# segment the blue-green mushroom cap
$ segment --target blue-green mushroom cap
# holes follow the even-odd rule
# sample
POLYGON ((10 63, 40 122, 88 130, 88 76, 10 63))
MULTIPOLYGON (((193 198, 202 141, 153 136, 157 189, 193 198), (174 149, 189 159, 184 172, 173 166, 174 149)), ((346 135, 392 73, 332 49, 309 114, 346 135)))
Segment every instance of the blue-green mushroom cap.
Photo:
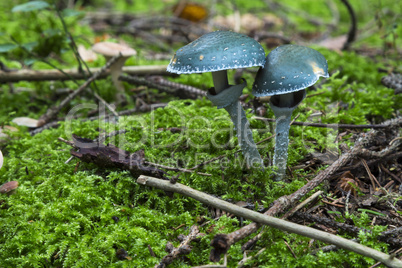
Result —
POLYGON ((178 50, 171 60, 167 68, 168 72, 180 74, 202 73, 207 72, 212 72, 230 69, 245 68, 255 66, 263 66, 265 62, 265 52, 261 45, 255 40, 245 35, 239 33, 228 31, 215 31, 204 35, 178 50))
POLYGON ((279 95, 293 92, 301 90, 315 84, 320 76, 329 77, 328 70, 328 65, 324 56, 316 50, 307 47, 291 44, 293 45, 287 45, 279 46, 268 54, 264 67, 259 69, 253 87, 253 95, 257 97, 279 95))

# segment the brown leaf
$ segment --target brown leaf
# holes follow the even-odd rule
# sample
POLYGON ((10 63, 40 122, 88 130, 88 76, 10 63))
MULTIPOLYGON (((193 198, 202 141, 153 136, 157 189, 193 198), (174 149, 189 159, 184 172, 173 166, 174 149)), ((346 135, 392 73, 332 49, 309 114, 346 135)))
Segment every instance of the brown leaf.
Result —
POLYGON ((111 144, 105 145, 92 141, 92 140, 73 135, 74 145, 80 150, 76 151, 73 148, 69 153, 85 162, 93 163, 101 167, 110 167, 130 170, 129 171, 135 176, 144 175, 155 176, 161 178, 165 178, 165 172, 152 166, 147 166, 144 162, 144 158, 145 154, 143 149, 137 151, 133 153, 123 150, 111 144))
POLYGON ((345 192, 347 192, 351 191, 352 194, 356 197, 357 194, 356 187, 358 188, 359 187, 359 183, 356 180, 353 175, 350 171, 346 171, 340 176, 339 181, 337 185, 338 188, 345 192))

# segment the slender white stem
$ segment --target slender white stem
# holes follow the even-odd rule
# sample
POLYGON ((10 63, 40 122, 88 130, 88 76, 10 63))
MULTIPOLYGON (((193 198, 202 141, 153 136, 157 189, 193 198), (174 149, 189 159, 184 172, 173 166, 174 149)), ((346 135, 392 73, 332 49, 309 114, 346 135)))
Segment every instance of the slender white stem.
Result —
POLYGON ((111 78, 115 87, 117 88, 118 93, 123 94, 124 94, 124 87, 120 80, 118 79, 122 72, 122 67, 124 66, 125 62, 127 59, 127 57, 122 57, 112 65, 110 67, 111 74, 111 78))

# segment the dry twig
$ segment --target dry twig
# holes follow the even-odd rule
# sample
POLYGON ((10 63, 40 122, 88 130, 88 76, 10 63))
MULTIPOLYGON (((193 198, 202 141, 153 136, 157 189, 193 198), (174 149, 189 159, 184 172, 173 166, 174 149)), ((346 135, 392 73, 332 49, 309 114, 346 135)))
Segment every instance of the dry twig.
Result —
MULTIPOLYGON (((298 234, 328 243, 336 245, 341 248, 352 251, 357 253, 377 260, 382 262, 386 265, 392 267, 402 267, 402 261, 401 261, 386 254, 344 238, 311 228, 266 215, 247 209, 235 205, 211 196, 205 193, 201 192, 179 183, 172 184, 170 182, 152 177, 142 175, 137 178, 137 183, 148 186, 154 187, 165 190, 165 191, 174 192, 193 198, 203 203, 220 209, 259 223, 262 224, 285 231, 298 234)), ((211 253, 212 258, 215 253, 211 253)))
MULTIPOLYGON (((84 70, 81 72, 76 69, 65 69, 61 71, 56 69, 42 70, 31 70, 27 69, 21 70, 14 70, 8 71, 0 70, 0 82, 8 82, 31 81, 42 81, 55 80, 62 81, 75 79, 76 80, 81 79, 85 79, 92 73, 97 73, 103 68, 90 68, 88 72, 84 70)), ((145 65, 141 66, 124 66, 121 72, 131 75, 135 75, 139 76, 146 75, 173 75, 166 71, 166 65, 145 65)), ((110 76, 110 70, 105 70, 98 75, 97 79, 105 78, 110 76)))
POLYGON ((140 77, 132 76, 125 75, 120 77, 119 79, 126 82, 133 84, 146 86, 150 88, 154 88, 162 92, 165 92, 172 95, 177 96, 184 99, 191 98, 189 99, 194 99, 198 97, 206 96, 206 91, 197 88, 182 84, 169 81, 159 76, 153 76, 144 78, 140 77))
POLYGON ((341 1, 346 7, 350 16, 351 21, 351 25, 348 33, 348 37, 346 42, 344 44, 342 49, 344 50, 348 50, 352 42, 354 42, 356 38, 357 28, 357 21, 355 13, 352 6, 351 5, 348 0, 341 0, 341 1))
POLYGON ((116 61, 122 56, 120 55, 119 55, 112 58, 107 62, 105 66, 101 68, 98 72, 95 73, 87 80, 76 90, 70 94, 64 100, 63 99, 59 105, 49 108, 46 113, 39 118, 39 123, 37 125, 42 126, 47 123, 54 118, 61 109, 65 107, 68 103, 85 89, 95 80, 107 69, 116 61))
MULTIPOLYGON (((326 169, 322 171, 313 179, 297 191, 288 196, 283 196, 276 200, 271 208, 263 214, 270 215, 276 215, 282 212, 298 202, 300 199, 313 189, 329 178, 342 167, 348 164, 353 159, 360 155, 364 146, 369 143, 375 138, 379 131, 375 130, 372 130, 367 133, 362 133, 352 149, 349 152, 342 155, 330 166, 326 169)), ((236 231, 229 234, 219 234, 215 236, 220 239, 224 236, 225 245, 222 247, 228 249, 231 245, 257 231, 260 226, 257 222, 250 223, 252 224, 247 225, 236 231)), ((384 126, 391 129, 394 128, 400 128, 402 125, 402 117, 397 117, 399 118, 389 120, 383 123, 384 126)), ((386 149, 385 148, 383 151, 389 154, 393 151, 386 149)))
POLYGON ((200 235, 198 226, 194 225, 190 228, 190 232, 189 235, 185 237, 177 248, 174 248, 172 244, 169 241, 166 247, 166 248, 169 253, 169 254, 163 257, 159 264, 155 265, 155 268, 164 268, 168 265, 172 263, 175 259, 181 255, 185 255, 190 253, 191 249, 190 242, 196 239, 200 235))
POLYGON ((381 81, 383 85, 389 88, 393 88, 395 90, 395 94, 399 94, 402 93, 402 74, 394 73, 392 73, 388 75, 383 77, 381 81))
MULTIPOLYGON (((368 128, 373 129, 386 128, 387 126, 380 124, 373 125, 373 124, 362 125, 344 124, 329 124, 321 123, 303 122, 299 122, 295 121, 292 125, 310 127, 321 127, 325 128, 342 129, 363 129, 368 128)), ((254 119, 271 122, 275 122, 276 120, 272 118, 268 118, 256 116, 252 118, 254 119)))
MULTIPOLYGON (((352 234, 357 235, 361 231, 368 233, 371 233, 371 230, 366 229, 357 227, 353 225, 345 224, 346 223, 337 222, 331 219, 323 217, 319 217, 308 213, 300 212, 296 212, 292 217, 293 219, 296 218, 309 222, 323 225, 332 229, 345 231, 352 234)), ((392 237, 392 235, 402 232, 401 230, 402 228, 397 228, 392 230, 383 232, 378 236, 379 240, 398 247, 402 246, 402 240, 392 237)))

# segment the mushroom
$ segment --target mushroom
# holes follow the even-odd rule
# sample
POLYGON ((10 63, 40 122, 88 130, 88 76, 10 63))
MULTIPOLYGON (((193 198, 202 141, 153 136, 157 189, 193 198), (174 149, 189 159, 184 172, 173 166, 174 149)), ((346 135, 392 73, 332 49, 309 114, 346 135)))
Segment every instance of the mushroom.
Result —
POLYGON ((246 85, 246 81, 240 84, 231 86, 228 84, 227 69, 245 68, 255 66, 263 66, 265 61, 265 52, 261 45, 253 39, 245 35, 229 31, 215 31, 204 35, 178 50, 171 60, 167 68, 168 72, 180 74, 186 74, 210 72, 212 73, 214 88, 209 89, 207 96, 218 108, 224 108, 229 114, 236 130, 239 143, 246 161, 248 167, 253 167, 255 162, 263 166, 263 162, 252 137, 252 133, 249 127, 249 123, 238 99, 241 95, 243 89, 246 85))
POLYGON ((92 50, 97 53, 103 55, 108 62, 112 57, 122 54, 121 56, 111 67, 110 65, 111 76, 114 86, 118 89, 117 98, 118 102, 124 101, 124 88, 122 84, 118 79, 122 72, 122 68, 124 65, 126 60, 130 57, 137 54, 136 50, 133 49, 125 45, 109 42, 100 42, 93 45, 92 50))
POLYGON ((279 180, 283 179, 286 173, 286 166, 288 155, 289 131, 291 116, 293 111, 301 102, 305 98, 306 92, 304 89, 316 83, 320 76, 329 77, 327 61, 323 55, 314 49, 298 45, 284 45, 276 48, 268 54, 264 67, 259 69, 253 87, 253 93, 256 97, 271 96, 270 101, 270 106, 273 111, 276 118, 276 126, 275 149, 273 161, 274 166, 278 167, 277 175, 275 179, 279 180))

